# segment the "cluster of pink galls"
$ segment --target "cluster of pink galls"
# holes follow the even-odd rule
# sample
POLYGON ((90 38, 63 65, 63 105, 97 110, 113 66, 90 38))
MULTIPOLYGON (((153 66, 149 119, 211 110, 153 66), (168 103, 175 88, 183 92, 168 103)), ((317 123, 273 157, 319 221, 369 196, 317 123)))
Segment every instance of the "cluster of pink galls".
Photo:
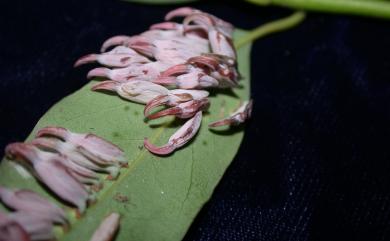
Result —
MULTIPOLYGON (((195 9, 185 7, 170 11, 165 18, 166 22, 152 25, 148 31, 136 36, 116 36, 109 39, 103 44, 100 54, 89 54, 79 59, 74 66, 95 62, 105 66, 93 69, 88 73, 88 77, 103 80, 92 87, 92 90, 114 91, 122 98, 145 105, 144 114, 147 119, 154 119, 169 115, 188 120, 173 134, 165 145, 159 147, 152 144, 146 137, 143 145, 151 152, 158 155, 167 155, 186 144, 198 131, 202 121, 202 112, 208 109, 210 105, 207 88, 232 88, 238 85, 239 75, 237 69, 236 54, 232 41, 233 26, 217 17, 195 9), (184 17, 182 24, 169 21, 178 17, 184 17), (164 110, 154 111, 156 107, 166 106, 164 110)), ((5 150, 7 157, 23 164, 36 178, 39 182, 53 193, 61 200, 77 208, 77 214, 81 216, 89 203, 94 202, 95 193, 101 189, 103 184, 98 173, 107 173, 109 179, 115 179, 119 174, 121 167, 126 167, 128 162, 123 151, 112 143, 92 134, 75 133, 61 127, 47 127, 38 131, 34 139, 26 143, 10 143, 5 150)), ((68 217, 63 209, 36 193, 26 189, 14 189, 0 186, 0 201, 13 211, 7 214, 0 212, 0 240, 19 241, 54 240, 53 225, 60 225, 66 228, 70 225, 68 217)), ((244 122, 251 114, 252 100, 246 101, 233 113, 227 117, 209 124, 210 127, 237 125, 244 122)), ((111 240, 119 224, 119 215, 113 212, 102 223, 90 240, 111 240)))
MULTIPOLYGON (((76 61, 75 66, 93 62, 97 62, 105 66, 92 69, 88 74, 89 78, 105 79, 91 88, 94 90, 112 91, 124 98, 138 103, 145 104, 144 114, 146 118, 153 119, 169 115, 184 119, 189 119, 169 140, 166 145, 159 147, 155 146, 146 139, 144 145, 150 152, 160 155, 169 154, 189 141, 198 132, 202 119, 202 111, 207 110, 210 104, 208 97, 209 92, 203 89, 212 88, 232 88, 238 85, 239 75, 237 70, 236 53, 232 41, 233 25, 207 13, 192 8, 184 7, 169 12, 165 17, 166 22, 152 25, 148 31, 136 36, 114 36, 103 43, 101 54, 89 54, 76 61), (167 109, 152 113, 153 108, 164 105, 167 109), (169 21, 179 17, 184 17, 182 24, 169 21), (109 52, 103 52, 112 47, 109 52)), ((236 125, 242 123, 250 116, 252 104, 250 100, 244 103, 236 113, 222 120, 211 123, 210 128, 222 125, 236 125)))

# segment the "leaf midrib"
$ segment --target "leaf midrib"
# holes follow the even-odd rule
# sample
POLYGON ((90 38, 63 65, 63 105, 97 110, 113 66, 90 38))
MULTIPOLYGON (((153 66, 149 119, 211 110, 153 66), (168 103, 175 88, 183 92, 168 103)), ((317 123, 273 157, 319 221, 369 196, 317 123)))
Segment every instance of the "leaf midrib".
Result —
MULTIPOLYGON (((122 183, 126 178, 126 177, 130 175, 137 165, 138 164, 144 160, 145 155, 148 151, 144 147, 138 154, 136 158, 131 162, 124 172, 119 175, 118 179, 113 182, 112 185, 99 193, 99 195, 97 199, 98 202, 92 206, 88 208, 85 214, 85 215, 78 219, 73 223, 70 225, 75 226, 77 226, 77 224, 83 221, 89 213, 93 213, 93 210, 97 208, 102 201, 106 199, 111 197, 111 195, 110 195, 116 187, 122 183)), ((164 131, 168 126, 174 122, 174 118, 173 120, 165 122, 161 127, 159 127, 155 134, 150 138, 152 142, 154 142, 158 140, 164 132, 164 131)), ((61 240, 67 235, 71 233, 74 229, 70 229, 69 232, 59 234, 57 238, 61 240)))

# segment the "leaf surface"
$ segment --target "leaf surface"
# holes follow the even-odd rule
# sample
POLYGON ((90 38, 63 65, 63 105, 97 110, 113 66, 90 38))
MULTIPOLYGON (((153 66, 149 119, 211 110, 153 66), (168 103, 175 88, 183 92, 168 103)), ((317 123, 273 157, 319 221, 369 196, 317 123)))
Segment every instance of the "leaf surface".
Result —
MULTIPOLYGON (((239 70, 243 78, 240 83, 240 87, 233 90, 217 90, 210 95, 211 106, 208 112, 204 114, 201 128, 195 139, 168 157, 156 157, 142 147, 144 137, 149 137, 153 143, 160 145, 165 143, 173 132, 182 125, 185 121, 166 118, 145 123, 143 116, 143 105, 133 103, 116 96, 90 91, 93 81, 56 104, 41 118, 28 138, 32 139, 38 129, 50 125, 62 126, 79 133, 91 132, 112 142, 124 149, 129 161, 129 167, 122 169, 119 178, 114 181, 104 180, 104 188, 97 196, 97 202, 89 207, 83 217, 77 219, 72 217, 70 230, 64 232, 59 228, 55 229, 59 240, 88 240, 103 218, 111 212, 118 212, 122 215, 121 226, 116 241, 135 240, 139 241, 168 240, 181 240, 204 203, 208 201, 214 189, 236 154, 243 137, 243 130, 239 128, 232 131, 213 132, 208 129, 208 123, 220 119, 236 109, 242 101, 249 99, 250 78, 250 44, 238 49, 239 70)), ((0 165, 0 185, 11 187, 30 188, 53 200, 68 210, 70 215, 74 215, 71 207, 65 206, 32 177, 23 177, 12 162, 4 158, 0 165)), ((245 31, 235 30, 235 40, 244 35, 245 31)), ((0 205, 0 210, 5 208, 0 205)))

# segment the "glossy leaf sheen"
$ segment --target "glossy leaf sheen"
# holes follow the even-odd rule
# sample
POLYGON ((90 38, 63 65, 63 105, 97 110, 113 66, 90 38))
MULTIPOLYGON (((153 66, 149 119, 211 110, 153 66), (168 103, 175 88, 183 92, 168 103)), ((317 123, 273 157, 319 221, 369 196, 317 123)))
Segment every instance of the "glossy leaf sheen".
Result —
MULTIPOLYGON (((250 46, 246 45, 238 50, 239 69, 244 78, 240 83, 241 87, 233 90, 235 96, 226 91, 214 91, 210 97, 211 105, 209 112, 204 114, 201 128, 195 139, 168 157, 154 156, 142 147, 144 138, 148 136, 153 144, 162 145, 185 121, 165 118, 145 123, 142 115, 144 106, 127 101, 116 96, 90 91, 93 81, 53 106, 38 122, 28 139, 31 139, 40 128, 50 125, 62 126, 79 133, 91 132, 112 142, 124 149, 129 161, 129 167, 122 169, 119 179, 113 182, 104 180, 104 188, 97 196, 98 201, 87 209, 86 214, 80 219, 72 218, 70 230, 64 233, 57 228, 56 233, 60 240, 88 240, 105 216, 112 212, 121 213, 121 227, 116 240, 181 240, 204 203, 209 200, 214 189, 236 154, 243 137, 243 130, 220 134, 209 130, 208 123, 220 119, 228 114, 240 105, 240 100, 247 100, 249 96, 249 68, 250 46)), ((0 185, 23 188, 30 188, 46 196, 52 196, 32 178, 23 178, 16 170, 11 162, 5 159, 0 165, 0 185)), ((238 29, 235 33, 235 40, 243 35, 244 31, 238 29)), ((0 210, 5 208, 0 205, 0 210)))

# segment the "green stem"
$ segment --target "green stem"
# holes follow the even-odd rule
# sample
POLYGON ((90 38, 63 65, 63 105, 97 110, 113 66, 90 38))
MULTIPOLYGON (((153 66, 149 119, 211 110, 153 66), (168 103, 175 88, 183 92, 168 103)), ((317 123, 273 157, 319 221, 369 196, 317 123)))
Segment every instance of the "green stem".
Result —
POLYGON ((246 0, 259 5, 275 5, 297 9, 302 10, 317 11, 333 13, 345 14, 358 15, 388 19, 390 19, 390 2, 385 0, 246 0))
POLYGON ((259 38, 264 36, 270 34, 288 29, 293 27, 297 25, 303 21, 305 17, 305 13, 301 11, 298 11, 285 18, 270 22, 260 26, 251 31, 243 37, 241 38, 236 42, 235 41, 235 46, 237 49, 241 47, 250 42, 252 42, 259 38))

